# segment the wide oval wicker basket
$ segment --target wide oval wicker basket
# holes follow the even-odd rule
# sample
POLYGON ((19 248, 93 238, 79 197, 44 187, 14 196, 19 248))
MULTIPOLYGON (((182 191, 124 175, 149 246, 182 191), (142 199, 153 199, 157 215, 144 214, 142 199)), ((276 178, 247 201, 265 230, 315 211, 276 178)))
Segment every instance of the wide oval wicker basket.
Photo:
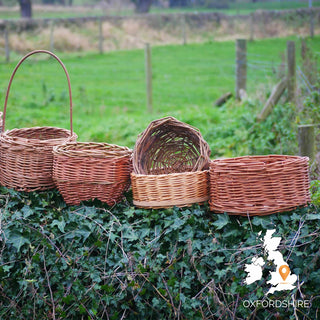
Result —
POLYGON ((194 203, 203 203, 209 199, 209 163, 210 149, 207 143, 203 138, 199 130, 172 117, 168 117, 152 121, 143 133, 137 139, 133 153, 133 171, 131 175, 134 205, 145 208, 167 208, 175 206, 183 207, 191 205, 194 203))
POLYGON ((310 194, 309 189, 310 185, 309 176, 308 157, 304 157, 281 155, 268 155, 266 156, 249 156, 225 159, 219 159, 211 161, 210 166, 210 209, 215 212, 220 213, 226 212, 231 215, 240 215, 245 216, 264 215, 291 210, 299 206, 306 205, 310 200, 310 194))
POLYGON ((57 56, 50 52, 45 50, 37 50, 29 53, 20 60, 13 72, 10 79, 6 94, 3 114, 2 133, 0 137, 0 184, 9 188, 15 189, 19 191, 29 191, 44 190, 56 187, 52 178, 53 157, 52 150, 54 146, 67 142, 77 140, 77 135, 73 132, 72 125, 72 101, 70 79, 67 71, 63 63, 57 56), (14 129, 5 131, 5 122, 8 98, 12 81, 17 70, 23 61, 32 55, 38 53, 44 53, 48 54, 57 60, 62 67, 66 75, 69 89, 70 109, 70 130, 54 127, 38 127, 14 129))
POLYGON ((104 143, 84 142, 79 142, 75 143, 69 143, 54 147, 53 151, 54 155, 54 165, 53 176, 57 186, 66 203, 70 205, 76 205, 83 201, 93 199, 98 199, 105 202, 109 205, 113 205, 121 200, 125 191, 127 191, 130 185, 130 173, 132 169, 131 156, 133 151, 128 148, 104 143))

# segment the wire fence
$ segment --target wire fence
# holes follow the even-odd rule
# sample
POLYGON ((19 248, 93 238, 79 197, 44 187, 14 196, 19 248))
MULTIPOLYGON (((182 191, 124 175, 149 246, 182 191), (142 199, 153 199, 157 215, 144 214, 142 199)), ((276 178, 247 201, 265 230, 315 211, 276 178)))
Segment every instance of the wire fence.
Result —
MULTIPOLYGON (((215 58, 214 52, 218 53, 217 48, 223 44, 200 45, 196 56, 191 55, 197 47, 189 46, 175 47, 172 55, 169 49, 158 47, 152 49, 151 73, 152 77, 146 80, 145 75, 145 63, 144 52, 140 50, 132 52, 128 58, 124 58, 124 53, 115 53, 108 55, 93 55, 94 59, 100 61, 93 66, 100 65, 100 70, 88 69, 88 63, 71 62, 71 77, 74 82, 74 91, 75 101, 92 109, 95 107, 88 107, 100 100, 101 108, 105 105, 117 105, 132 108, 146 104, 146 97, 152 95, 155 104, 166 110, 175 105, 184 104, 211 104, 220 96, 230 91, 234 92, 237 75, 237 63, 244 62, 234 58, 231 47, 224 58, 215 58), (185 71, 192 66, 193 71, 189 73, 185 71), (154 92, 147 92, 147 87, 154 92), (151 81, 153 83, 148 85, 146 81, 151 81), (105 68, 103 64, 110 65, 105 68), (100 93, 105 89, 105 94, 100 93)), ((258 94, 262 99, 267 99, 267 95, 286 73, 287 66, 285 61, 281 61, 280 55, 275 57, 267 54, 253 53, 249 51, 246 55, 246 68, 245 83, 242 88, 249 96, 258 94)), ((45 73, 35 64, 27 68, 21 80, 17 79, 17 88, 21 87, 28 88, 35 101, 61 101, 67 98, 65 85, 63 81, 56 81, 55 67, 45 69, 45 73)), ((310 82, 300 66, 297 66, 297 78, 299 87, 304 88, 304 92, 311 94, 316 88, 310 82)), ((6 81, 9 76, 9 69, 2 76, 2 92, 4 92, 6 81)), ((12 93, 13 99, 20 100, 19 89, 12 93)), ((85 55, 87 61, 91 57, 85 55)))
POLYGON ((310 36, 310 17, 312 16, 316 22, 314 26, 314 32, 319 27, 317 22, 320 18, 320 9, 316 8, 311 10, 299 10, 299 19, 295 19, 297 14, 295 10, 282 12, 256 12, 250 15, 232 16, 216 13, 197 13, 137 16, 131 17, 111 17, 105 16, 53 19, 33 19, 29 21, 5 20, 0 21, 0 30, 3 36, 0 40, 0 51, 4 61, 16 60, 16 53, 30 51, 39 47, 58 52, 76 52, 87 51, 103 53, 109 51, 126 49, 141 48, 147 43, 154 45, 175 44, 182 44, 213 41, 217 39, 226 39, 247 38, 252 40, 265 37, 285 36, 298 34, 302 36, 310 36), (255 19, 251 20, 252 15, 255 19))

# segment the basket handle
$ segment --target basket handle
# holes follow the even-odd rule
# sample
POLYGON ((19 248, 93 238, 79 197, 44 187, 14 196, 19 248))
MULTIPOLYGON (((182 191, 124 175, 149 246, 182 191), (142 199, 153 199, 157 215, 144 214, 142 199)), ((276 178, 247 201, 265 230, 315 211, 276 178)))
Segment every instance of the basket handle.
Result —
POLYGON ((30 56, 34 54, 41 53, 45 53, 50 55, 57 60, 62 67, 65 73, 67 78, 69 94, 70 108, 70 127, 71 137, 73 134, 72 111, 72 97, 70 79, 69 75, 65 66, 63 63, 56 55, 49 51, 45 50, 34 50, 29 53, 22 58, 18 63, 15 68, 10 78, 6 94, 3 113, 2 133, 6 132, 5 131, 5 126, 6 112, 8 99, 11 86, 14 76, 17 70, 24 60, 25 60, 30 56))

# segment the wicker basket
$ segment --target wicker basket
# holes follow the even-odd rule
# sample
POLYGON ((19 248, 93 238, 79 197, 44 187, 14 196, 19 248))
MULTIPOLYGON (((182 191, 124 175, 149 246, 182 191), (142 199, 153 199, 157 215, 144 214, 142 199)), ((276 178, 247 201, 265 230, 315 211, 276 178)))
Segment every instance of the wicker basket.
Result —
POLYGON ((133 171, 131 175, 133 195, 133 202, 135 206, 146 208, 167 208, 175 206, 183 207, 191 205, 194 203, 203 203, 209 199, 209 163, 210 149, 207 143, 203 139, 199 130, 172 117, 168 117, 151 122, 147 128, 138 138, 133 153, 133 171))
POLYGON ((309 189, 310 183, 309 178, 308 157, 277 155, 269 155, 267 156, 249 156, 226 159, 213 160, 210 164, 210 209, 215 212, 220 213, 226 212, 232 215, 252 216, 257 215, 261 216, 279 212, 291 210, 299 206, 306 205, 310 200, 310 194, 309 189))
POLYGON ((117 146, 104 143, 82 142, 70 143, 54 147, 53 151, 54 155, 54 165, 53 176, 57 186, 67 204, 72 205, 76 205, 85 200, 98 199, 106 203, 111 206, 120 201, 130 185, 130 173, 132 168, 131 159, 132 151, 126 147, 117 146))
POLYGON ((51 189, 55 186, 52 177, 53 156, 52 151, 53 147, 69 141, 75 141, 77 137, 72 128, 72 101, 70 79, 67 71, 61 60, 57 56, 50 52, 45 50, 37 50, 31 52, 22 58, 15 68, 10 78, 6 94, 4 107, 2 129, 2 134, 0 137, 0 181, 1 185, 21 191, 31 191, 51 189), (67 78, 69 91, 70 105, 70 130, 53 127, 38 127, 15 129, 5 131, 5 126, 7 103, 11 85, 15 74, 22 62, 32 55, 38 53, 45 53, 50 55, 58 61, 64 70, 67 78))

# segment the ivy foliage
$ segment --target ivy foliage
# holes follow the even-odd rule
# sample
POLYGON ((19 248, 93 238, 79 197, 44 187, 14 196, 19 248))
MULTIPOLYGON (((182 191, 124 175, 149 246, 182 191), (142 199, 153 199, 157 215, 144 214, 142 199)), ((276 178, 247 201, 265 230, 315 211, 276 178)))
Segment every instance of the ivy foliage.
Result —
POLYGON ((66 206, 57 191, 38 193, 19 193, 1 187, 0 244, 0 319, 192 319, 282 319, 316 319, 320 306, 319 290, 320 282, 320 210, 313 205, 290 212, 261 217, 233 217, 226 214, 212 214, 207 206, 158 210, 142 210, 130 206, 130 199, 111 208, 99 202, 87 202, 79 206, 66 206), (282 238, 279 249, 298 278, 295 290, 276 292, 265 297, 269 289, 270 271, 275 271, 275 265, 267 261, 261 237, 270 229, 276 229, 275 235, 282 238), (246 277, 245 264, 252 262, 252 258, 258 255, 266 259, 262 279, 250 285, 243 283, 246 277), (254 306, 246 306, 243 302, 267 299, 284 300, 310 300, 310 306, 296 307, 290 305, 285 308, 254 306))

